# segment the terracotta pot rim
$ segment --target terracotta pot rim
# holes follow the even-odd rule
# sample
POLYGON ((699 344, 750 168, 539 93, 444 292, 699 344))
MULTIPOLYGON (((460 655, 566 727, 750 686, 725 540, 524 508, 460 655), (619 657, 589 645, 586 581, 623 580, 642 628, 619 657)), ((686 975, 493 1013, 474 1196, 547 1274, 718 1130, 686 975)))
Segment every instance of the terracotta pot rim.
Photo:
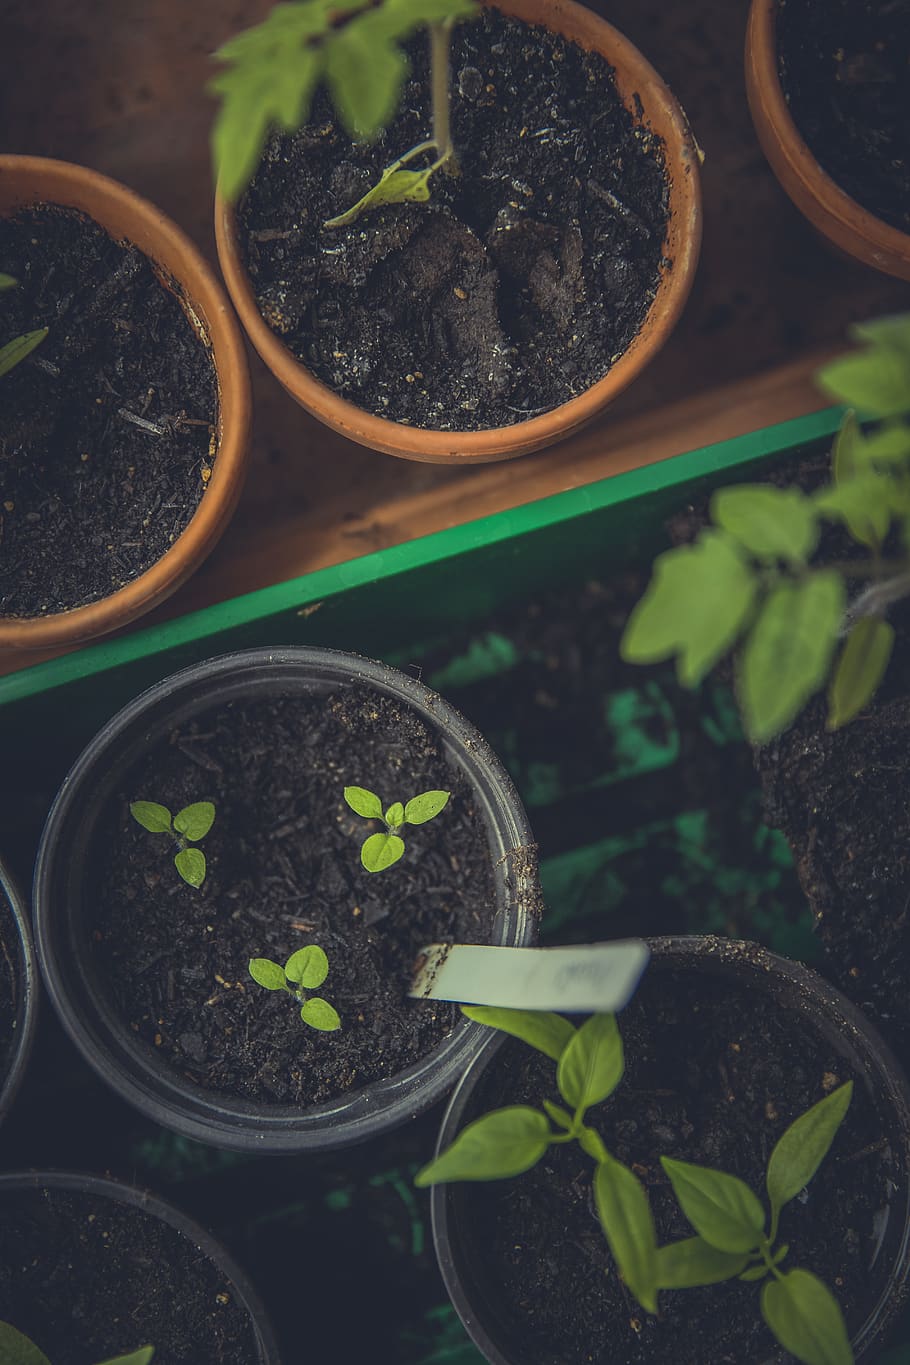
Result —
POLYGON ((778 70, 777 25, 778 0, 751 0, 746 39, 746 72, 749 107, 765 154, 784 188, 802 212, 823 235, 833 237, 837 245, 868 264, 895 274, 898 270, 873 258, 872 252, 893 261, 904 260, 903 278, 910 278, 910 235, 882 220, 845 192, 819 163, 797 127, 783 93, 778 70))
MULTIPOLYGON (((167 551, 148 569, 132 581, 98 601, 59 612, 30 617, 0 616, 0 646, 33 650, 77 644, 129 623, 171 594, 212 549, 237 505, 246 464, 251 406, 249 374, 242 333, 216 275, 186 233, 144 197, 106 175, 74 163, 44 157, 0 154, 0 204, 4 200, 3 183, 7 177, 33 181, 37 191, 15 192, 16 208, 43 202, 78 208, 108 231, 107 214, 111 211, 160 245, 161 255, 172 262, 166 267, 147 246, 136 243, 153 265, 176 282, 208 346, 215 369, 218 398, 218 444, 210 480, 191 520, 167 551), (87 197, 99 206, 97 215, 77 201, 87 197), (175 259, 181 264, 179 274, 173 267, 175 259)), ((118 240, 131 233, 110 232, 118 240)))
POLYGON ((349 438, 380 451, 433 462, 468 464, 511 458, 538 448, 583 426, 633 381, 671 333, 690 294, 701 243, 702 220, 698 149, 683 110, 661 77, 634 45, 611 24, 572 0, 481 0, 529 23, 547 22, 548 28, 601 53, 614 67, 629 72, 633 84, 646 90, 644 121, 650 122, 658 109, 675 135, 675 146, 666 139, 670 208, 668 235, 676 222, 679 238, 670 270, 662 271, 655 295, 637 335, 605 376, 582 393, 546 413, 506 427, 460 432, 413 426, 374 415, 335 393, 306 367, 266 324, 258 309, 249 276, 242 262, 235 212, 216 191, 215 222, 217 249, 224 279, 247 334, 266 365, 298 402, 314 415, 349 438))

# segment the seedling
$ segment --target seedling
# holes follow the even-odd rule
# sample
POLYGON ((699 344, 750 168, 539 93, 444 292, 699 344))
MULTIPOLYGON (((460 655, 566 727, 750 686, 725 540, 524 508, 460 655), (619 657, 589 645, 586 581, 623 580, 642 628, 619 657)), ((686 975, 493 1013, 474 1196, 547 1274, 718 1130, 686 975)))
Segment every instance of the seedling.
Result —
POLYGON ((401 45, 423 25, 429 30, 431 65, 432 135, 398 157, 384 170, 378 183, 353 206, 324 225, 330 229, 347 224, 364 212, 384 204, 429 199, 429 179, 442 168, 456 169, 450 127, 450 36, 455 22, 478 12, 474 0, 305 0, 277 5, 262 23, 237 35, 214 54, 227 67, 211 81, 209 89, 223 100, 213 131, 213 154, 219 188, 229 201, 242 194, 260 159, 268 134, 273 127, 292 133, 307 121, 316 89, 324 82, 345 129, 358 141, 373 141, 395 116, 409 63, 401 45), (424 157, 430 163, 413 171, 402 168, 424 157))
POLYGON ((283 967, 267 958, 252 958, 249 963, 249 972, 255 982, 269 991, 287 991, 300 1005, 300 1018, 309 1026, 319 1031, 335 1031, 341 1028, 340 1018, 334 1007, 322 998, 307 994, 322 985, 329 971, 328 958, 323 949, 316 945, 309 945, 295 951, 283 967))
MULTIPOLYGON (((48 328, 44 327, 16 337, 0 348, 0 378, 8 373, 38 347, 48 334, 48 328)), ((8 274, 0 273, 0 293, 17 286, 17 280, 8 274)))
POLYGON ((152 833, 169 835, 178 849, 173 860, 180 877, 192 887, 200 888, 206 876, 206 859, 202 850, 188 845, 198 842, 209 833, 215 818, 215 805, 208 801, 195 802, 181 809, 173 818, 168 808, 158 803, 147 801, 137 801, 130 804, 131 815, 142 827, 152 833))
POLYGON ((781 1211, 812 1179, 827 1153, 851 1102, 852 1082, 846 1083, 809 1109, 784 1132, 771 1153, 766 1178, 771 1226, 760 1201, 744 1182, 726 1174, 665 1157, 660 1158, 681 1209, 698 1235, 659 1248, 647 1193, 636 1175, 608 1152, 598 1132, 585 1122, 586 1110, 611 1096, 623 1077, 624 1055, 615 1015, 592 1015, 578 1030, 561 1015, 483 1007, 462 1007, 466 1016, 523 1040, 556 1062, 556 1085, 567 1109, 545 1098, 540 1107, 512 1106, 490 1112, 467 1125, 447 1150, 417 1174, 416 1185, 499 1179, 518 1175, 532 1168, 552 1145, 575 1141, 594 1162, 593 1196, 605 1238, 626 1286, 648 1313, 657 1314, 659 1290, 712 1285, 736 1277, 748 1281, 765 1281, 761 1295, 761 1313, 779 1343, 805 1365, 853 1365, 853 1356, 840 1308, 829 1289, 807 1269, 780 1270, 790 1246, 777 1243, 781 1211))
POLYGON ((752 742, 764 743, 788 727, 810 697, 828 681, 828 729, 841 728, 869 703, 888 668, 895 632, 887 617, 889 608, 910 593, 910 313, 856 326, 852 335, 866 346, 825 366, 817 375, 822 388, 849 407, 832 449, 832 481, 810 495, 799 489, 747 483, 715 491, 710 504, 711 525, 694 542, 658 556, 648 590, 631 614, 620 647, 623 658, 638 664, 675 657, 681 685, 694 689, 725 654, 736 648, 737 690, 746 730, 752 742), (863 554, 839 563, 812 564, 825 520, 840 522, 863 554), (857 408, 879 423, 865 434, 856 418, 857 408))
MULTIPOLYGON (((24 1334, 7 1322, 0 1321, 0 1365, 52 1365, 47 1356, 24 1334)), ((154 1355, 154 1346, 145 1346, 134 1351, 99 1363, 99 1365, 149 1365, 154 1355)))
POLYGON ((367 837, 361 848, 361 863, 368 872, 379 872, 398 862, 406 851, 402 833, 406 824, 421 825, 435 818, 446 807, 451 795, 449 791, 430 790, 412 798, 405 804, 397 801, 384 810, 380 798, 369 790, 355 786, 347 786, 344 790, 344 798, 349 807, 357 814, 365 818, 382 820, 386 828, 385 833, 376 833, 367 837))

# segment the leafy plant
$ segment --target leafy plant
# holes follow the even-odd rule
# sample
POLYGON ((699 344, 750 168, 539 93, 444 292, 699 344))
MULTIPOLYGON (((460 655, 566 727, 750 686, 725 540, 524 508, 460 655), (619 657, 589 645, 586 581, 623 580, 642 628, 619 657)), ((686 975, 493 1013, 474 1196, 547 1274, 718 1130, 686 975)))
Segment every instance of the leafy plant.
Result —
MULTIPOLYGON (((48 334, 48 328, 44 327, 16 337, 0 348, 0 377, 4 376, 36 349, 48 334)), ((8 274, 0 273, 0 293, 17 286, 17 280, 8 274)))
POLYGON ((295 951, 283 967, 267 958, 252 958, 249 963, 249 972, 255 982, 269 991, 287 991, 300 1005, 300 1018, 309 1026, 320 1031, 337 1031, 342 1026, 335 1008, 322 998, 309 995, 311 991, 322 985, 329 971, 328 958, 323 949, 316 945, 309 945, 295 951))
POLYGON ((381 819, 386 827, 385 833, 376 833, 367 837, 361 848, 361 863, 368 872, 379 872, 399 861, 406 849, 402 833, 406 824, 419 825, 434 819, 448 804, 451 792, 432 789, 412 798, 405 804, 397 801, 384 810, 380 798, 369 790, 355 786, 347 786, 344 790, 344 798, 348 806, 357 814, 368 819, 381 819))
POLYGON ((409 63, 401 45, 425 24, 430 36, 433 129, 431 137, 411 148, 384 170, 378 184, 353 207, 325 225, 335 228, 382 204, 430 198, 429 180, 438 169, 455 164, 450 129, 449 39, 455 22, 477 12, 473 0, 304 0, 277 5, 262 23, 235 36, 214 55, 225 67, 208 86, 223 101, 213 129, 213 154, 219 188, 229 201, 241 195, 258 163, 271 128, 293 132, 306 122, 316 89, 324 82, 346 131, 356 140, 373 141, 397 110, 409 63), (431 163, 419 170, 403 170, 407 163, 433 153, 431 163))
POLYGON ((828 728, 840 728, 870 702, 886 671, 895 637, 887 609, 910 592, 910 313, 858 325, 852 333, 865 346, 826 365, 817 376, 823 389, 849 406, 833 446, 831 481, 810 495, 795 487, 743 484, 716 490, 709 505, 711 523, 692 544, 669 550, 657 557, 648 589, 631 614, 619 648, 624 660, 646 664, 675 656, 679 681, 694 689, 723 656, 735 648, 737 689, 746 731, 753 742, 766 742, 787 727, 812 695, 828 681, 828 728), (838 563, 812 563, 825 521, 840 522, 861 553, 838 563), (856 408, 879 422, 865 433, 856 419, 856 408))
POLYGON ((143 828, 152 833, 169 835, 178 848, 173 861, 181 878, 192 887, 200 888, 206 876, 206 859, 202 850, 188 845, 198 842, 209 833, 215 818, 215 807, 212 802, 204 801, 189 804, 172 817, 168 808, 158 803, 141 800, 130 803, 130 810, 133 817, 143 828))
POLYGON ((512 1106, 490 1112, 469 1124, 446 1150, 417 1174, 416 1185, 499 1179, 518 1175, 533 1167, 552 1145, 575 1141, 594 1162, 593 1196, 607 1244, 626 1286, 646 1311, 656 1315, 659 1290, 711 1285, 733 1278, 766 1282, 761 1292, 761 1312, 778 1342, 806 1365, 852 1365, 853 1357, 840 1309, 828 1287, 808 1270, 779 1270, 790 1249, 777 1241, 781 1211, 810 1181, 827 1153, 851 1102, 852 1081, 811 1107, 784 1132, 771 1153, 766 1175, 770 1228, 762 1204, 746 1184, 734 1176, 665 1157, 660 1158, 681 1209, 697 1235, 659 1247, 647 1193, 635 1174, 608 1152, 599 1133, 584 1121, 587 1109, 612 1095, 625 1072, 622 1043, 614 1015, 593 1015, 578 1029, 560 1015, 485 1007, 461 1007, 467 1017, 517 1037, 555 1061, 557 1088, 568 1109, 544 1099, 540 1107, 512 1106))
MULTIPOLYGON (((24 1334, 7 1322, 0 1321, 0 1365, 52 1365, 47 1356, 24 1334)), ((99 1365, 149 1365, 154 1355, 154 1346, 145 1346, 134 1351, 99 1363, 99 1365)))

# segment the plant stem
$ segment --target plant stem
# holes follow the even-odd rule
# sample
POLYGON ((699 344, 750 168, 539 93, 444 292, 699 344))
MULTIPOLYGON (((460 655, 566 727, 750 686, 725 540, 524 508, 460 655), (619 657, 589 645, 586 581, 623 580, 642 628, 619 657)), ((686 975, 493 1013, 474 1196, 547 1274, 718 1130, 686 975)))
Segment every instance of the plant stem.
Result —
POLYGON ((450 46, 453 21, 451 19, 430 24, 432 120, 433 141, 436 147, 439 165, 443 165, 453 158, 450 122, 450 46))
POLYGON ((863 590, 849 606, 844 616, 844 629, 848 630, 857 621, 863 618, 880 616, 888 606, 910 596, 910 569, 905 568, 904 572, 893 577, 873 583, 863 590))

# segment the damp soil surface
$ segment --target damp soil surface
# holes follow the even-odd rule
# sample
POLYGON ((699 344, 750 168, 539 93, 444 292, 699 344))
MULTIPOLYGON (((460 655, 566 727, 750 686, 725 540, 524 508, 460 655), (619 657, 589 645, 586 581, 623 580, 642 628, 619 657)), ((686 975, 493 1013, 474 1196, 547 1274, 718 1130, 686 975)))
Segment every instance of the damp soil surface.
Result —
POLYGON ((0 380, 0 615, 27 617, 67 610, 99 600, 133 581, 163 556, 191 520, 211 474, 217 427, 217 387, 211 354, 191 324, 174 289, 160 281, 147 258, 133 246, 113 240, 100 226, 74 211, 42 206, 0 221, 0 270, 19 281, 0 295, 2 341, 46 326, 49 334, 34 353, 0 380))
POLYGON ((261 1358, 248 1314, 236 1300, 231 1281, 183 1234, 147 1212, 95 1194, 41 1188, 0 1192, 0 1316, 31 1338, 55 1365, 83 1365, 154 1344, 156 1365, 256 1365, 261 1358))
POLYGON ((331 389, 375 415, 429 428, 471 431, 514 424, 564 403, 601 379, 639 331, 657 288, 669 210, 663 145, 620 101, 608 63, 541 28, 527 26, 491 10, 452 35, 452 128, 461 174, 435 174, 429 203, 383 207, 346 227, 327 229, 323 224, 356 204, 392 160, 430 135, 429 92, 425 40, 411 42, 412 73, 396 120, 374 146, 354 145, 338 124, 326 96, 317 96, 310 122, 299 134, 274 138, 239 212, 243 248, 261 313, 285 344, 331 389))
MULTIPOLYGON (((649 1192, 660 1244, 693 1235, 659 1163, 663 1155, 731 1172, 761 1194, 768 1155, 784 1129, 810 1105, 851 1076, 843 1060, 796 1011, 773 1004, 756 989, 653 965, 620 1021, 626 1057, 626 1076, 612 1098, 589 1111, 588 1119, 616 1157, 635 1170, 649 1192)), ((661 1293, 659 1318, 642 1311, 618 1279, 597 1218, 591 1192, 592 1162, 572 1144, 551 1148, 535 1168, 513 1180, 455 1187, 471 1270, 497 1316, 499 1338, 511 1341, 510 1357, 534 1365, 663 1365, 767 1365, 784 1359, 758 1314, 759 1286, 735 1280, 713 1288, 661 1293)), ((808 1267, 834 1289, 852 1332, 862 1323, 882 1288, 883 1267, 870 1268, 878 1242, 876 1229, 903 1177, 882 1116, 860 1082, 847 1117, 815 1179, 782 1213, 780 1238, 792 1245, 785 1267, 808 1267)), ((482 1082, 464 1121, 497 1106, 558 1101, 553 1062, 508 1039, 482 1082)))
POLYGON ((797 127, 821 166, 847 194, 875 216, 903 232, 910 232, 910 119, 907 106, 908 64, 910 60, 910 4, 905 0, 780 0, 778 15, 779 70, 783 89, 797 127))
POLYGON ((454 1005, 406 999, 414 962, 421 947, 435 941, 489 942, 495 906, 486 827, 465 775, 447 759, 438 739, 416 715, 374 692, 354 688, 344 693, 263 699, 228 704, 178 727, 147 754, 102 815, 94 838, 92 864, 100 871, 84 911, 103 975, 121 1016, 168 1065, 207 1090, 273 1104, 314 1105, 402 1071, 437 1045, 457 1022, 454 1005), (406 855, 393 867, 372 875, 360 865, 360 845, 378 826, 350 812, 341 795, 346 784, 375 790, 387 805, 434 788, 453 792, 446 809, 429 824, 406 829, 406 855), (283 992, 268 993, 249 979, 248 959, 263 956, 283 964, 293 951, 312 942, 326 950, 331 970, 318 992, 341 1014, 341 1032, 320 1033, 302 1023, 296 1003, 283 992), (150 834, 132 820, 128 807, 136 799, 160 801, 173 812, 195 800, 215 803, 216 823, 202 842, 208 872, 200 890, 184 884, 175 871, 169 837, 150 834))

